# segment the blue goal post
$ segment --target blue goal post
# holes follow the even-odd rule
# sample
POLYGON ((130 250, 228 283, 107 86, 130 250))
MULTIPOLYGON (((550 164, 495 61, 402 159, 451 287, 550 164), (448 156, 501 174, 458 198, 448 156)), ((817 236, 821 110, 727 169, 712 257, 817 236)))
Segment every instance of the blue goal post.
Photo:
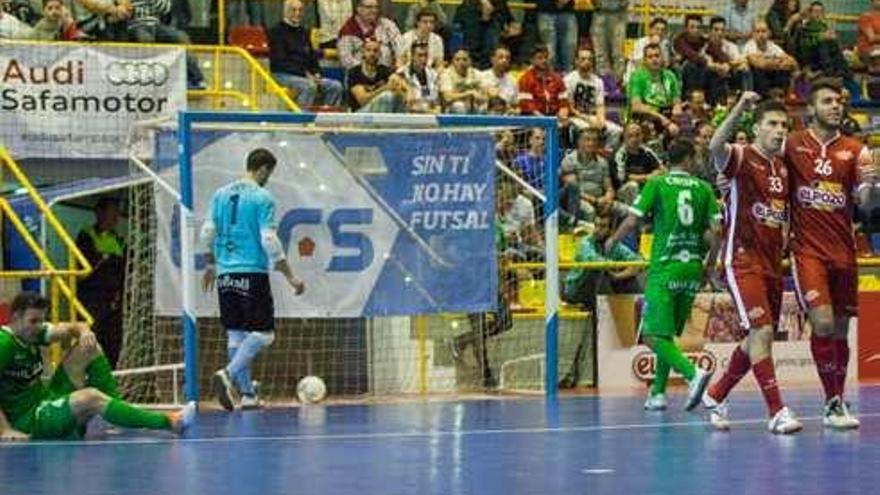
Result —
POLYGON ((363 129, 394 126, 398 130, 416 129, 493 128, 541 128, 545 134, 543 183, 544 207, 545 294, 544 343, 546 366, 544 389, 546 400, 557 400, 558 366, 559 290, 558 229, 559 138, 556 117, 483 116, 471 115, 353 114, 336 114, 182 111, 178 117, 178 141, 180 189, 180 265, 182 296, 182 324, 185 372, 185 394, 188 401, 199 401, 196 308, 197 275, 195 251, 196 233, 194 203, 193 134, 197 126, 219 124, 234 132, 236 124, 251 125, 318 125, 331 129, 335 126, 363 129))

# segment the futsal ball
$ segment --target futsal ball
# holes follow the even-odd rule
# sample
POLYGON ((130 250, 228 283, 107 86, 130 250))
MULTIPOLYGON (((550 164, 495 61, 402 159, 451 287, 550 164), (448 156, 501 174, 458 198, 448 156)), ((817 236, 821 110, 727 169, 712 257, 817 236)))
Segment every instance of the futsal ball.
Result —
POLYGON ((326 396, 327 392, 325 383, 319 376, 306 376, 300 380, 297 386, 297 396, 301 403, 308 404, 313 404, 322 401, 326 396))

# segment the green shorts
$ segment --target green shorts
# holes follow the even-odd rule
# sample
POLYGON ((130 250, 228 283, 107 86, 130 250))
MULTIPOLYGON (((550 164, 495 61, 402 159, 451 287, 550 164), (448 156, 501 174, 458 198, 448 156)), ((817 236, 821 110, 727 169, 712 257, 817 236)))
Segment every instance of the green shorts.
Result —
POLYGON ((643 325, 642 334, 663 337, 672 338, 680 335, 690 315, 693 301, 702 284, 703 274, 702 264, 696 263, 675 263, 650 269, 644 296, 643 325))
POLYGON ((80 425, 69 404, 70 394, 76 390, 63 368, 58 368, 47 388, 47 396, 30 411, 16 421, 15 428, 23 432, 29 433, 33 439, 47 439, 56 440, 81 438, 85 432, 85 428, 80 425))

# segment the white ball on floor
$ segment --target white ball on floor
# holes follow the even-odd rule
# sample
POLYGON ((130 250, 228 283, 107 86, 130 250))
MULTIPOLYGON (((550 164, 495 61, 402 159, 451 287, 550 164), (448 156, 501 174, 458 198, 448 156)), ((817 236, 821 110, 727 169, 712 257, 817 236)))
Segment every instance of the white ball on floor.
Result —
POLYGON ((326 386, 323 380, 317 376, 306 376, 300 380, 297 386, 297 396, 300 402, 306 404, 312 404, 320 402, 325 398, 327 393, 326 386))

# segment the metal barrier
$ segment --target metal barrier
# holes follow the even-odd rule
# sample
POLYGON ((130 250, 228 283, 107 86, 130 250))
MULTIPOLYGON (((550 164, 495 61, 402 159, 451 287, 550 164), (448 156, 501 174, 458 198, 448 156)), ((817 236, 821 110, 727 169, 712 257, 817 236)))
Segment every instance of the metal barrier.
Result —
POLYGON ((76 321, 80 319, 91 325, 94 320, 76 296, 76 278, 89 275, 92 271, 92 267, 77 246, 71 237, 28 179, 18 164, 14 161, 5 148, 0 147, 0 183, 4 178, 4 171, 8 169, 12 176, 29 197, 48 224, 56 233, 68 252, 68 264, 66 268, 58 268, 13 209, 5 197, 0 196, 0 219, 4 218, 8 221, 29 247, 40 263, 41 270, 18 270, 10 271, 0 270, 0 278, 24 279, 29 278, 48 278, 50 282, 51 321, 56 322, 61 321, 62 295, 68 304, 69 314, 67 320, 76 321))

